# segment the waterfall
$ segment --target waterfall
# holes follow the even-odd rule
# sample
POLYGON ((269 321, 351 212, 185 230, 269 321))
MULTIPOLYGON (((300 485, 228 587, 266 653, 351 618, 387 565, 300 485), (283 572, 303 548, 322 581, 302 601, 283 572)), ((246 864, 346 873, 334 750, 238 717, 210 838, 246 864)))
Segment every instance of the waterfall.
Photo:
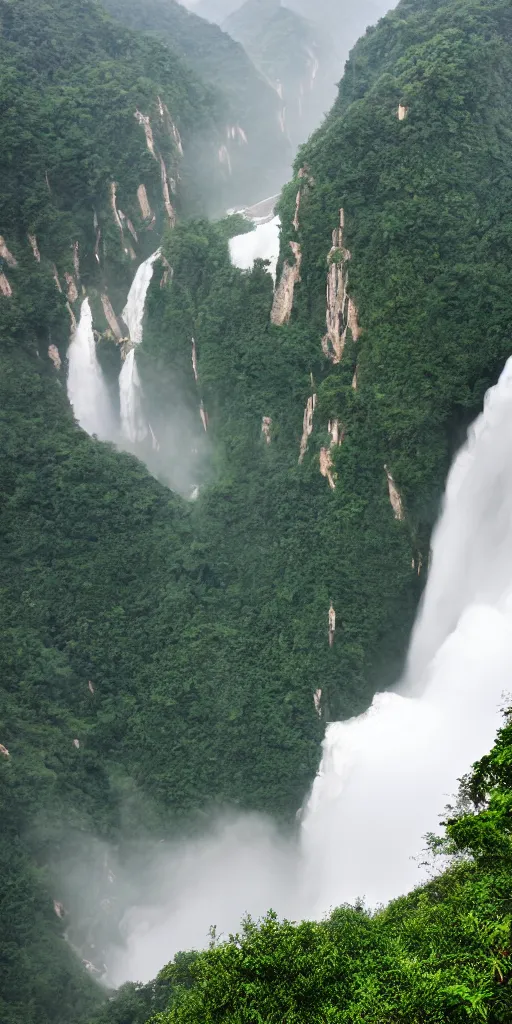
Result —
MULTIPOLYGON (((119 377, 121 427, 123 435, 132 443, 144 440, 149 432, 149 426, 142 412, 142 390, 135 357, 135 349, 133 346, 126 355, 119 377)), ((132 282, 122 316, 128 328, 130 340, 134 347, 142 341, 142 325, 146 295, 153 273, 153 265, 160 253, 159 249, 139 266, 132 282)))
POLYGON ((444 803, 457 791, 457 780, 491 747, 500 721, 499 709, 512 679, 512 362, 510 358, 496 386, 487 393, 483 414, 477 419, 449 474, 442 514, 433 536, 431 569, 424 598, 413 633, 406 674, 399 693, 378 694, 366 715, 327 726, 320 769, 302 822, 305 864, 317 866, 307 877, 305 899, 315 917, 338 904, 364 895, 372 906, 403 893, 422 880, 415 857, 421 852, 423 835, 437 830, 444 803))
POLYGON ((303 816, 300 843, 283 840, 269 822, 254 815, 219 822, 204 838, 180 845, 161 845, 153 867, 154 891, 129 909, 122 923, 127 946, 110 950, 107 959, 110 982, 117 984, 129 979, 148 979, 180 949, 205 947, 209 925, 215 922, 220 932, 235 931, 246 911, 256 918, 272 906, 280 916, 319 918, 336 906, 362 897, 373 907, 410 890, 428 877, 418 861, 426 833, 437 830, 444 806, 456 793, 459 778, 490 749, 501 720, 500 705, 512 678, 512 358, 494 388, 487 393, 483 415, 476 421, 449 474, 442 513, 433 537, 430 576, 413 634, 407 670, 398 692, 377 694, 368 712, 347 721, 327 724, 320 768, 303 816))
POLYGON ((270 260, 270 271, 275 282, 277 262, 279 254, 279 241, 280 221, 279 217, 275 217, 262 223, 256 223, 254 230, 231 238, 229 243, 230 257, 233 265, 241 269, 251 269, 256 259, 270 260))
POLYGON ((101 368, 97 359, 91 312, 88 297, 82 302, 79 322, 68 349, 68 364, 67 393, 76 418, 82 428, 90 435, 96 435, 102 439, 112 438, 114 431, 113 418, 109 396, 101 368))

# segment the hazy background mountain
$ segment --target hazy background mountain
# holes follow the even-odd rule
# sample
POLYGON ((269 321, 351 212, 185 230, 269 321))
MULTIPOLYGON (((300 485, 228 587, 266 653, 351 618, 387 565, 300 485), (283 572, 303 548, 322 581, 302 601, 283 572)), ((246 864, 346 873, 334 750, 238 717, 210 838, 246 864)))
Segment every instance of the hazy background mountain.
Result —
POLYGON ((231 0, 190 0, 189 7, 197 14, 218 24, 235 39, 240 41, 256 66, 279 93, 282 102, 281 119, 294 147, 305 140, 331 106, 350 48, 369 25, 374 24, 390 5, 365 0, 360 4, 321 0, 318 4, 310 0, 251 0, 235 3, 231 0))
MULTIPOLYGON (((219 154, 230 187, 227 205, 246 204, 276 192, 288 175, 294 153, 291 144, 282 127, 280 116, 281 104, 275 90, 256 67, 242 46, 217 26, 196 16, 174 0, 146 0, 142 4, 134 0, 104 0, 104 6, 111 15, 130 28, 147 34, 163 43, 213 94, 224 122, 219 154)), ((203 160, 199 160, 196 171, 199 176, 203 166, 205 171, 201 191, 205 197, 211 194, 210 177, 203 160)))

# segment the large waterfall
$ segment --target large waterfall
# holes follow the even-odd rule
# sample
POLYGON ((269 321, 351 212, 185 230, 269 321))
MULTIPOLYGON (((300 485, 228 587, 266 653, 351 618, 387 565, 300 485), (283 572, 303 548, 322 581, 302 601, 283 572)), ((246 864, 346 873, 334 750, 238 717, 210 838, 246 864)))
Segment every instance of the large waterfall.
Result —
POLYGON ((68 350, 68 368, 67 387, 68 397, 80 426, 91 435, 95 434, 102 440, 112 438, 114 431, 114 427, 110 400, 102 371, 97 358, 90 305, 86 297, 82 303, 79 323, 72 337, 68 350))
POLYGON ((122 316, 128 328, 130 341, 132 345, 124 360, 119 379, 121 428, 123 435, 132 443, 144 440, 150 431, 149 425, 143 414, 141 385, 135 358, 135 346, 142 341, 142 325, 146 295, 153 273, 153 265, 161 251, 157 250, 139 266, 132 282, 122 316))
POLYGON ((419 882, 418 865, 412 858, 421 852, 423 834, 436 830, 444 804, 457 789, 457 781, 492 745, 500 719, 499 710, 512 679, 512 358, 507 364, 497 385, 487 393, 484 411, 469 432, 468 442, 456 458, 448 479, 443 512, 433 538, 429 580, 413 634, 406 675, 399 693, 377 694, 369 713, 347 722, 330 724, 327 729, 321 767, 313 788, 304 823, 305 863, 318 865, 317 879, 307 893, 315 915, 361 894, 373 905, 401 894, 419 882))
POLYGON ((512 358, 495 387, 487 393, 484 412, 469 431, 468 441, 456 459, 449 476, 442 514, 433 538, 430 576, 413 635, 406 677, 397 693, 378 694, 366 715, 327 726, 320 769, 304 813, 299 844, 280 839, 271 824, 253 815, 219 823, 203 840, 179 846, 160 846, 154 867, 155 889, 143 905, 132 908, 125 917, 126 948, 109 956, 110 979, 149 978, 179 949, 206 946, 209 925, 217 924, 219 931, 236 930, 243 914, 261 915, 270 907, 289 917, 319 917, 338 904, 363 896, 372 907, 405 892, 426 878, 418 862, 426 833, 436 830, 445 805, 457 791, 458 779, 491 748, 499 722, 502 697, 512 681, 512 358))

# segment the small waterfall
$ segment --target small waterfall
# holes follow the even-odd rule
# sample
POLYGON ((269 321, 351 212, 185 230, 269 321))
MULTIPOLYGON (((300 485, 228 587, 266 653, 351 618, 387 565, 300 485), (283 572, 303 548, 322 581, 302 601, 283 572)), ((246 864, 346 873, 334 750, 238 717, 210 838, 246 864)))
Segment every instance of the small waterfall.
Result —
POLYGON ((82 303, 79 323, 74 333, 68 349, 68 364, 67 393, 76 418, 82 428, 90 435, 95 435, 104 440, 113 436, 114 426, 111 405, 105 381, 97 357, 89 299, 85 298, 82 303))
MULTIPOLYGON (((148 435, 150 428, 143 414, 142 405, 142 390, 135 357, 135 349, 133 346, 128 352, 123 363, 119 378, 121 426, 123 435, 132 443, 144 440, 148 435)), ((122 316, 128 328, 130 340, 134 347, 142 341, 142 325, 146 295, 153 273, 153 265, 160 253, 159 249, 139 266, 132 282, 122 316)))
POLYGON ((275 283, 277 263, 279 254, 279 243, 280 221, 279 216, 261 223, 256 223, 254 230, 234 237, 229 241, 230 257, 233 265, 241 269, 251 269, 256 259, 270 260, 270 271, 275 283))
POLYGON ((400 693, 378 694, 366 715, 327 726, 321 765, 306 811, 303 827, 303 848, 307 870, 305 904, 315 916, 340 903, 364 896, 372 906, 405 892, 422 880, 415 857, 421 853, 423 835, 437 830, 444 803, 457 791, 457 781, 492 745, 500 720, 499 708, 512 680, 512 358, 507 364, 497 385, 487 393, 484 410, 468 433, 468 441, 455 460, 448 479, 442 515, 433 536, 431 572, 412 638, 407 671, 400 693))

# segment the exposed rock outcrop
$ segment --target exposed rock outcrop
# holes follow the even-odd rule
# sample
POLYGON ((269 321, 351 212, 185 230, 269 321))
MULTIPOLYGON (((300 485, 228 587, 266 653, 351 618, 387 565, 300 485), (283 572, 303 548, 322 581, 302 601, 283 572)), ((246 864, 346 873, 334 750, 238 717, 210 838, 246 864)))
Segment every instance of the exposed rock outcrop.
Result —
POLYGON ((12 289, 10 284, 5 274, 0 271, 0 294, 6 297, 12 297, 12 289))
POLYGON ((3 756, 8 758, 10 756, 8 750, 4 745, 0 743, 0 754, 3 756))
POLYGON ((336 613, 331 600, 328 615, 328 628, 329 646, 332 646, 334 641, 334 636, 336 628, 336 613))
POLYGON ((268 446, 271 442, 271 433, 272 421, 271 417, 263 416, 262 418, 261 431, 266 441, 268 446))
POLYGON ((391 505, 393 509, 395 519, 402 521, 405 519, 405 515, 401 496, 397 488, 392 475, 387 465, 384 465, 384 469, 386 473, 388 484, 389 497, 391 505))
POLYGON ((350 251, 344 247, 344 210, 340 209, 340 225, 332 234, 332 246, 328 255, 327 295, 326 320, 327 332, 322 341, 322 348, 326 357, 336 364, 341 361, 349 328, 353 338, 356 342, 360 335, 357 309, 352 299, 348 294, 348 274, 347 265, 351 257, 350 251))
POLYGON ((271 322, 276 325, 282 325, 288 322, 292 311, 295 285, 300 281, 300 273, 302 258, 301 245, 297 242, 291 241, 289 243, 296 261, 292 265, 287 261, 284 262, 280 280, 275 292, 271 312, 271 322))
POLYGON ((115 337, 120 342, 122 338, 122 333, 115 313, 111 304, 109 297, 104 293, 101 297, 102 306, 105 317, 115 337))
POLYGON ((36 236, 29 233, 27 236, 33 252, 34 257, 39 264, 40 261, 40 254, 37 242, 36 236))
POLYGON ((322 690, 319 688, 314 692, 313 697, 315 710, 320 718, 322 713, 321 708, 321 702, 322 690))
POLYGON ((55 264, 53 264, 52 268, 53 276, 57 289, 60 293, 62 293, 62 289, 59 278, 57 269, 55 264))
POLYGON ((406 105, 399 104, 397 114, 398 120, 400 121, 404 120, 407 116, 409 107, 405 106, 406 105))
POLYGON ((331 451, 334 447, 341 445, 345 436, 345 431, 344 427, 340 427, 339 421, 335 419, 328 422, 328 430, 331 437, 329 448, 323 447, 320 450, 319 462, 321 474, 328 480, 330 486, 334 491, 336 484, 336 476, 333 470, 333 461, 331 451))
POLYGON ((66 305, 70 319, 71 332, 75 331, 77 326, 76 319, 72 308, 68 300, 66 305))
POLYGON ((64 276, 67 286, 67 296, 68 302, 72 303, 76 301, 78 297, 78 290, 75 282, 73 276, 69 272, 65 272, 64 276))
POLYGON ((295 215, 294 213, 293 224, 294 230, 297 232, 299 229, 299 215, 301 196, 300 187, 296 194, 295 215))
POLYGON ((192 337, 192 365, 194 376, 195 381, 198 382, 197 360, 197 356, 195 339, 192 337))
POLYGON ((117 185, 113 180, 110 185, 111 201, 111 206, 113 213, 115 222, 118 227, 122 238, 123 236, 123 229, 121 220, 118 213, 117 206, 117 185))
POLYGON ((57 348, 54 344, 50 344, 48 348, 48 356, 52 362, 56 370, 61 370, 61 360, 59 352, 57 348))
POLYGON ((300 179, 299 187, 296 196, 296 200, 294 217, 292 221, 295 231, 299 231, 299 218, 300 206, 303 193, 307 186, 314 185, 314 179, 309 173, 307 167, 301 167, 298 173, 298 177, 300 179))
POLYGON ((79 249, 79 245, 78 241, 75 241, 73 247, 73 262, 75 274, 77 282, 81 281, 80 280, 80 272, 79 249))
POLYGON ((152 156, 156 159, 153 134, 149 116, 142 114, 139 110, 135 110, 134 116, 137 121, 143 128, 145 135, 147 147, 152 156))
POLYGON ((146 188, 144 184, 140 184, 137 189, 137 196, 142 216, 144 220, 155 219, 148 200, 146 188))
POLYGON ((310 437, 313 429, 313 420, 316 403, 317 394, 313 394, 310 398, 308 398, 303 417, 303 428, 300 446, 299 463, 302 463, 305 454, 307 450, 309 437, 310 437))
POLYGON ((170 198, 168 178, 165 163, 161 155, 159 156, 160 165, 162 192, 165 208, 170 226, 174 228, 176 221, 176 216, 170 198))
POLYGON ((331 489, 335 490, 335 482, 333 472, 333 463, 331 453, 329 449, 322 447, 320 450, 319 460, 320 466, 320 472, 328 481, 331 489))
POLYGON ((132 236, 135 242, 138 242, 138 236, 136 231, 130 219, 119 209, 119 214, 123 222, 132 236))
POLYGON ((8 267, 13 268, 17 267, 17 261, 6 245, 4 237, 0 235, 0 258, 6 263, 8 267))
POLYGON ((339 421, 336 419, 328 422, 328 430, 331 435, 331 440, 330 447, 339 446, 343 442, 345 433, 343 427, 340 432, 340 429, 339 421))
POLYGON ((165 103, 163 103, 160 97, 158 97, 159 111, 161 120, 163 121, 172 140, 181 157, 184 155, 184 151, 180 134, 173 120, 165 103))

